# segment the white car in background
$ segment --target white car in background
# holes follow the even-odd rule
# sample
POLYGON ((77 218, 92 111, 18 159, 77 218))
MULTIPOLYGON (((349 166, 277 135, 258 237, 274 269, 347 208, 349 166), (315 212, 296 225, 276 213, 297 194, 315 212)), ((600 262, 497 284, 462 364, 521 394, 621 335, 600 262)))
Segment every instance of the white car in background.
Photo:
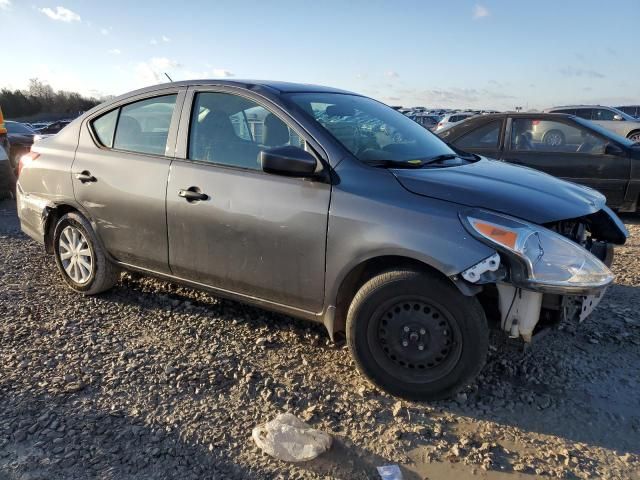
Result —
POLYGON ((462 112, 460 113, 453 113, 445 115, 441 118, 436 127, 433 131, 438 132, 452 125, 456 124, 460 122, 476 115, 476 113, 470 112, 462 112))
POLYGON ((574 105, 570 106, 554 107, 543 111, 547 113, 561 113, 573 115, 588 120, 592 121, 606 129, 625 137, 635 142, 640 142, 640 120, 637 119, 615 108, 596 105, 574 105))

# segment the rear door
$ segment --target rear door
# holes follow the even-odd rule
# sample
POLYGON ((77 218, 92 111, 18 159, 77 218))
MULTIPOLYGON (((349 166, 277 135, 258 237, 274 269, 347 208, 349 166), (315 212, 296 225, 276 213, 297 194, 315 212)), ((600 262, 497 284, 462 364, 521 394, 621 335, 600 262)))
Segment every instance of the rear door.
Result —
POLYGON ((534 168, 558 177, 594 188, 605 195, 610 206, 619 206, 623 201, 630 174, 630 158, 605 154, 607 139, 584 127, 568 120, 533 117, 518 117, 509 119, 505 141, 504 159, 509 162, 534 168), (547 141, 548 135, 537 130, 541 124, 549 132, 561 132, 560 142, 547 141))
POLYGON ((184 93, 176 89, 168 89, 126 100, 116 107, 93 116, 84 123, 72 170, 75 197, 89 215, 95 229, 110 254, 120 262, 164 273, 169 273, 165 202, 167 181, 170 165, 175 149, 175 142, 180 110, 184 93))
POLYGON ((300 131, 284 113, 260 98, 245 92, 241 94, 223 89, 193 89, 185 101, 192 106, 190 115, 185 107, 181 123, 180 142, 181 158, 173 161, 167 192, 167 214, 169 245, 169 259, 172 272, 177 276, 237 294, 310 312, 320 312, 324 298, 324 280, 327 225, 331 186, 325 182, 263 173, 258 162, 259 151, 273 147, 288 145, 311 149, 300 131), (188 200, 179 193, 186 190, 203 193, 201 200, 188 200))

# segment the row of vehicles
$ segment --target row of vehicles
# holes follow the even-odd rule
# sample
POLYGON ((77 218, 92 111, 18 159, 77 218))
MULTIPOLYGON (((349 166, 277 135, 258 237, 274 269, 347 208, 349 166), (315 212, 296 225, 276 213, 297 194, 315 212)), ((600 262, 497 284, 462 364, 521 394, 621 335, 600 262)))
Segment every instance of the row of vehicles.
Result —
MULTIPOLYGON (((597 305, 614 276, 610 270, 614 246, 625 243, 628 231, 598 191, 511 163, 539 150, 549 155, 548 164, 577 159, 586 154, 597 156, 581 180, 610 172, 618 180, 625 168, 637 175, 640 152, 635 143, 575 115, 545 113, 535 116, 496 113, 475 116, 444 130, 442 139, 386 105, 358 94, 326 87, 280 82, 206 80, 163 84, 123 95, 90 110, 56 135, 37 142, 20 160, 17 190, 17 209, 23 231, 41 243, 52 254, 66 286, 88 296, 108 290, 118 281, 120 270, 134 270, 323 324, 331 336, 344 334, 359 371, 378 387, 406 399, 425 400, 449 397, 476 377, 486 360, 491 327, 529 343, 536 334, 567 319, 584 320, 597 305), (564 143, 545 144, 543 131, 555 121, 566 130, 564 143)), ((625 195, 613 200, 630 209, 632 200, 625 195)))
POLYGON ((17 169, 19 158, 30 150, 35 140, 56 134, 69 124, 73 120, 60 120, 52 122, 29 123, 4 120, 0 109, 0 123, 2 126, 0 129, 0 145, 5 151, 14 170, 17 169))
MULTIPOLYGON (((640 130, 637 125, 640 121, 640 106, 632 106, 610 107, 595 105, 574 105, 576 106, 555 107, 544 111, 551 113, 563 113, 575 115, 582 118, 596 122, 608 122, 602 124, 605 128, 609 128, 613 131, 636 141, 640 140, 640 130)), ((492 110, 457 110, 453 111, 433 110, 427 110, 421 107, 417 109, 404 109, 403 113, 413 120, 430 130, 436 132, 443 130, 455 124, 477 115, 500 113, 492 110)))

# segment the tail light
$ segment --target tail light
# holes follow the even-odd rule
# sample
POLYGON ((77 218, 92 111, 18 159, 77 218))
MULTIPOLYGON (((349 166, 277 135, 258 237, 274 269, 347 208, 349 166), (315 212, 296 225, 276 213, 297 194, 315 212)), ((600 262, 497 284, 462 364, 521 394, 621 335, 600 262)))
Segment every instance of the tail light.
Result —
POLYGON ((532 120, 532 124, 533 126, 537 126, 540 122, 540 120, 532 120))
POLYGON ((25 166, 27 166, 37 159, 37 158, 41 155, 35 152, 30 152, 20 157, 17 174, 18 178, 19 177, 22 170, 25 166))

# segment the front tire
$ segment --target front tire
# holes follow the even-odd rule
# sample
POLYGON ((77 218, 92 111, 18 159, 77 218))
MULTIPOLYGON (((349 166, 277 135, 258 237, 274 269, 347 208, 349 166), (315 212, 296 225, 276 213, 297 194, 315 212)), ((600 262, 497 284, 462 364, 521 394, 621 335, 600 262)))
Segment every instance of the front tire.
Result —
POLYGON ((410 400, 435 400, 450 397, 476 377, 484 365, 488 348, 489 330, 484 312, 476 298, 463 296, 452 284, 433 274, 410 270, 387 271, 376 276, 363 285, 354 298, 348 311, 346 329, 347 342, 360 372, 374 384, 393 395, 410 400))
POLYGON ((630 140, 634 142, 640 142, 640 130, 636 130, 629 133, 627 137, 630 140))
POLYGON ((120 270, 108 259, 89 222, 81 214, 74 212, 70 212, 60 218, 54 230, 53 248, 57 266, 66 284, 75 291, 87 295, 94 295, 110 289, 118 281, 120 270))

